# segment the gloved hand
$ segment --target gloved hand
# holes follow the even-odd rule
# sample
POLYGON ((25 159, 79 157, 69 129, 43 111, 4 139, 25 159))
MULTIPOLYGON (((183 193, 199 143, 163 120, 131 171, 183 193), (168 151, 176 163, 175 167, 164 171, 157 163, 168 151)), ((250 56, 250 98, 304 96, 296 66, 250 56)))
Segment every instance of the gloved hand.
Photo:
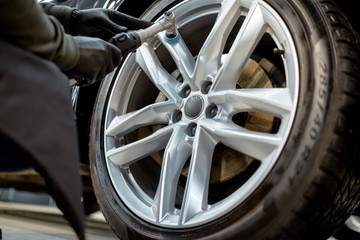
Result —
POLYGON ((101 80, 109 73, 114 70, 114 68, 120 64, 122 53, 117 47, 112 44, 102 40, 98 38, 87 37, 83 36, 74 37, 79 47, 80 53, 80 57, 78 62, 76 66, 71 70, 65 73, 70 77, 77 79, 77 85, 81 86, 85 86, 90 85, 97 81, 101 80))
POLYGON ((72 13, 69 24, 71 35, 78 35, 96 37, 107 40, 114 35, 118 33, 125 32, 128 30, 132 30, 136 29, 145 28, 153 24, 147 21, 142 20, 119 12, 114 10, 98 8, 82 10, 74 10, 72 13))

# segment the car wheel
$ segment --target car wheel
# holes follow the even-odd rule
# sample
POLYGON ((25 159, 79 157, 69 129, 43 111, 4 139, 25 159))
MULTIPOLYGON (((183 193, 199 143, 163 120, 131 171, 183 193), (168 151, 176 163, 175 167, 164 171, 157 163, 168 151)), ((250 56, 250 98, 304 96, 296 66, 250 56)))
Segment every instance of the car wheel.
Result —
POLYGON ((143 16, 149 20, 158 21, 166 10, 172 10, 175 15, 180 37, 178 42, 167 42, 162 32, 144 44, 134 53, 127 57, 120 68, 104 80, 100 89, 93 116, 90 140, 91 171, 96 195, 103 214, 116 234, 123 239, 189 239, 202 238, 225 239, 325 239, 346 220, 356 207, 359 196, 358 160, 359 138, 359 81, 359 51, 354 33, 345 18, 332 1, 260 0, 210 0, 174 1, 164 0, 152 5, 143 16))

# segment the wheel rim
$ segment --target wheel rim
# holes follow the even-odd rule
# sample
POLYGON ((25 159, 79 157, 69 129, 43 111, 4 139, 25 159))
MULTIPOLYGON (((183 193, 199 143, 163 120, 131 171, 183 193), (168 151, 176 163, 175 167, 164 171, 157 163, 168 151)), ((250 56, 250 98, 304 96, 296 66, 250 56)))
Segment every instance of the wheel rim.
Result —
MULTIPOLYGON (((129 56, 116 77, 106 110, 104 132, 104 152, 108 172, 117 194, 127 207, 137 216, 155 225, 170 228, 187 228, 211 222, 228 213, 247 199, 263 181, 272 169, 285 145, 294 119, 298 95, 299 74, 295 45, 287 26, 278 13, 263 1, 235 0, 223 1, 213 0, 211 1, 185 1, 172 8, 177 18, 177 24, 182 37, 178 43, 170 44, 163 41, 163 32, 138 49, 136 53, 129 56), (209 185, 213 164, 214 151, 220 143, 230 149, 258 163, 242 184, 231 184, 234 189, 217 200, 209 200, 209 185), (272 40, 280 56, 285 81, 281 87, 265 87, 237 86, 244 70, 248 68, 249 59, 262 42, 265 35, 272 40), (248 130, 249 115, 258 112, 269 114, 271 119, 278 119, 280 123, 276 130, 271 133, 248 130), (193 34, 195 24, 213 21, 211 30, 206 39, 200 43, 200 51, 193 55, 184 42, 193 34), (160 92, 155 100, 143 104, 141 99, 147 96, 137 92, 146 77, 160 92), (148 157, 161 151, 162 158, 158 171, 147 169, 145 162, 149 162, 148 157), (146 126, 152 126, 152 132, 141 138, 131 139, 131 133, 146 126), (234 117, 240 114, 246 123, 234 123, 234 117), (175 70, 165 66, 170 56, 172 57, 175 70), (146 175, 154 178, 155 186, 148 186, 146 175), (186 179, 183 190, 179 190, 180 178, 186 179), (230 41, 225 39, 235 32, 235 36, 230 41), (184 175, 184 168, 188 163, 189 167, 184 175), (138 102, 137 107, 133 107, 132 101, 138 102)), ((242 174, 246 171, 242 169, 230 176, 242 174)), ((249 163, 244 168, 249 169, 249 163)), ((269 125, 274 126, 274 121, 269 125)))

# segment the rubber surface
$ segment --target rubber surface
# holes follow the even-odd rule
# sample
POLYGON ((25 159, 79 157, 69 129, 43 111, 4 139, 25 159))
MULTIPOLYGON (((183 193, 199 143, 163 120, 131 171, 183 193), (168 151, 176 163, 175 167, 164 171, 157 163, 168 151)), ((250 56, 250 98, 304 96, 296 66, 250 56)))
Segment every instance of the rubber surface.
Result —
MULTIPOLYGON (((103 83, 98 97, 92 123, 90 146, 91 168, 96 194, 102 210, 114 232, 123 239, 191 239, 200 238, 223 239, 326 239, 340 226, 357 207, 360 195, 359 188, 359 177, 360 131, 359 127, 360 117, 358 116, 360 91, 359 80, 359 47, 356 35, 344 16, 339 10, 333 1, 322 1, 268 0, 267 2, 282 16, 292 33, 297 48, 300 65, 300 84, 299 101, 296 118, 288 141, 274 168, 261 185, 246 201, 231 213, 209 224, 189 229, 167 229, 154 226, 140 219, 130 212, 115 193, 107 172, 102 146, 104 113, 113 82, 110 76, 103 83)), ((143 16, 147 19, 152 19, 176 3, 176 1, 157 1, 143 16)))

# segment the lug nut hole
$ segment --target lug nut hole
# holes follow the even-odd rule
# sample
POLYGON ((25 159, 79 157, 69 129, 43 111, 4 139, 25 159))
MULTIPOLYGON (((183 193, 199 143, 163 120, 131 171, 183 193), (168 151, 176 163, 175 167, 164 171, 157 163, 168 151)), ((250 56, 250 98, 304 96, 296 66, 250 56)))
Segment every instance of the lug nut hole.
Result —
POLYGON ((191 92, 191 89, 189 85, 185 85, 187 86, 184 86, 182 90, 181 90, 179 94, 181 96, 179 97, 185 98, 189 96, 191 92))
POLYGON ((194 137, 196 132, 197 126, 195 123, 191 123, 187 128, 187 133, 190 137, 194 137))
POLYGON ((173 122, 176 123, 182 120, 182 112, 178 110, 177 110, 173 113, 172 118, 173 122))
POLYGON ((218 114, 218 107, 215 105, 211 105, 207 108, 206 112, 206 116, 209 118, 215 118, 218 114))
POLYGON ((201 92, 204 94, 208 94, 211 87, 212 83, 211 81, 204 81, 204 82, 201 87, 201 92))

